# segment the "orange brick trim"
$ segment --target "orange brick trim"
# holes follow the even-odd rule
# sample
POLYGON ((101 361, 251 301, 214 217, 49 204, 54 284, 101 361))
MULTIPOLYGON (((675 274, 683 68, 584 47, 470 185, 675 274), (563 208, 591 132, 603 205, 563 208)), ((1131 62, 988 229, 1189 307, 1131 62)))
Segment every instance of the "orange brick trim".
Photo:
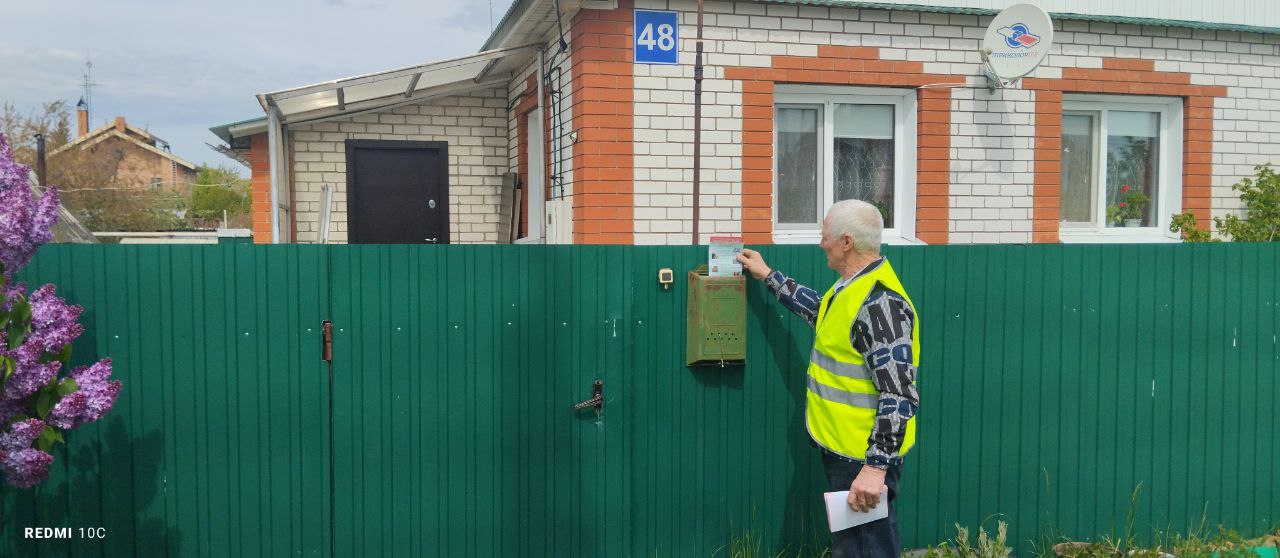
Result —
POLYGON ((949 192, 949 179, 951 124, 951 88, 919 89, 917 124, 917 180, 916 203, 916 237, 930 244, 944 244, 948 243, 950 197, 949 192))
MULTIPOLYGON (((743 81, 743 176, 742 197, 744 242, 765 244, 772 243, 774 86, 780 83, 839 85, 918 87, 925 84, 963 83, 965 77, 924 73, 922 62, 881 60, 878 47, 818 46, 818 57, 772 56, 771 67, 727 67, 724 78, 743 81)), ((947 243, 949 216, 950 89, 919 89, 917 119, 917 168, 916 223, 917 237, 930 243, 947 243)))
POLYGON ((634 211, 633 74, 631 45, 633 13, 631 0, 619 0, 617 9, 608 10, 579 10, 571 23, 573 128, 579 135, 573 147, 573 215, 575 244, 632 244, 634 237, 634 211))
POLYGON ((268 139, 266 132, 250 136, 250 149, 247 157, 250 163, 251 171, 252 197, 252 220, 253 242, 259 244, 272 243, 270 188, 270 169, 268 139))
POLYGON ((1037 91, 1035 105, 1034 174, 1032 240, 1036 243, 1059 243, 1061 139, 1061 130, 1063 95, 1062 91, 1037 91))
POLYGON ((1152 60, 1104 58, 1102 69, 1065 68, 1061 79, 1037 78, 1023 78, 1023 87, 1036 91, 1035 177, 1033 223, 1033 242, 1059 243, 1062 94, 1067 93, 1083 93, 1172 96, 1184 98, 1183 161, 1183 210, 1194 213, 1205 228, 1210 221, 1213 139, 1213 98, 1227 96, 1227 87, 1192 85, 1190 74, 1178 72, 1156 72, 1152 60))

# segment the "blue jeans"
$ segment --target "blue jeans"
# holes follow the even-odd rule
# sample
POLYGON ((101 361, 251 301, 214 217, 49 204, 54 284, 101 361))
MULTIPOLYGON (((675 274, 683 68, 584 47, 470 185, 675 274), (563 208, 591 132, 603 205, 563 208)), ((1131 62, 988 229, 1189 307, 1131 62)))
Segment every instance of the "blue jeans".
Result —
MULTIPOLYGON (((898 557, 901 553, 901 545, 894 501, 901 472, 901 466, 892 466, 887 470, 884 482, 888 489, 888 518, 832 533, 832 558, 879 558, 898 557)), ((862 463, 847 461, 822 451, 822 457, 830 491, 847 491, 862 468, 862 463)))

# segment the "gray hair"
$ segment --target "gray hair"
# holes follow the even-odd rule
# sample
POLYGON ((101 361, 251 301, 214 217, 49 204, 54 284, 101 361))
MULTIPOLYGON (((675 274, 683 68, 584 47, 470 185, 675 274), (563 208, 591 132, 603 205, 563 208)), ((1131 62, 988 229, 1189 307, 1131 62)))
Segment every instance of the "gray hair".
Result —
POLYGON ((861 200, 851 199, 835 203, 828 211, 828 233, 836 237, 850 235, 858 252, 879 254, 883 227, 883 218, 879 210, 871 204, 861 200))

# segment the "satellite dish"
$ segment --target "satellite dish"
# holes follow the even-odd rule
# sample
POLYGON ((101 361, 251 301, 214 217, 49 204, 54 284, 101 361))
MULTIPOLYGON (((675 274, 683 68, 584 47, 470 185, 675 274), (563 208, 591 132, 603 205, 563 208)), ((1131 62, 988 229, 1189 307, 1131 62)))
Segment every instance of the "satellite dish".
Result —
POLYGON ((1003 86, 1032 72, 1044 59, 1052 45, 1053 33, 1052 23, 1047 13, 1037 6, 1030 4, 1016 4, 1005 9, 994 18, 985 33, 981 52, 986 68, 1003 86))

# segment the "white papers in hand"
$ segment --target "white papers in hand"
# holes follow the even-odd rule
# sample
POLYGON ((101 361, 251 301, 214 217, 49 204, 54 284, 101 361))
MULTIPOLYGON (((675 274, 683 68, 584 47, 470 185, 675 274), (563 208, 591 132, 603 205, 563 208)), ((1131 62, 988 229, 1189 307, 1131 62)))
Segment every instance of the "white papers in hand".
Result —
POLYGON ((887 491, 883 492, 876 506, 867 512, 858 512, 851 509, 848 503, 849 490, 838 492, 828 492, 824 494, 830 531, 834 532, 846 529, 888 517, 887 491))

